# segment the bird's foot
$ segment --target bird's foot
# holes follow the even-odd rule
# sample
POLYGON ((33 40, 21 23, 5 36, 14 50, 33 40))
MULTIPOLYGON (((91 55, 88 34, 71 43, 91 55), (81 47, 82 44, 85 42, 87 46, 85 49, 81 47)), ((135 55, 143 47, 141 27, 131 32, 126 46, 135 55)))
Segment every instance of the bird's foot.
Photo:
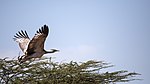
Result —
POLYGON ((24 55, 20 56, 18 56, 18 60, 21 64, 22 63, 22 59, 26 56, 24 55))

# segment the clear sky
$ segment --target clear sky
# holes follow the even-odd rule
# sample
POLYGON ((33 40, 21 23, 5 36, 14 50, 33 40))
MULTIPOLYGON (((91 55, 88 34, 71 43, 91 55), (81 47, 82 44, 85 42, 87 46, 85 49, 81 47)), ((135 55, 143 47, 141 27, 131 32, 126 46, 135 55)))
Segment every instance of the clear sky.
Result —
POLYGON ((50 33, 46 41, 45 45, 45 49, 48 50, 52 48, 60 49, 60 52, 55 54, 49 55, 45 56, 51 56, 56 58, 54 60, 63 62, 72 60, 76 61, 99 60, 103 60, 111 63, 116 66, 110 69, 113 71, 122 70, 127 70, 130 72, 134 71, 142 74, 143 75, 136 77, 144 79, 143 81, 134 81, 125 84, 149 84, 149 75, 150 67, 148 62, 150 61, 150 0, 21 0, 0 0, 0 36, 1 38, 0 43, 0 47, 1 58, 7 57, 11 58, 16 57, 21 50, 19 48, 16 42, 13 41, 13 37, 16 32, 22 29, 27 31, 31 39, 34 35, 36 30, 37 30, 46 23, 50 28, 50 33))

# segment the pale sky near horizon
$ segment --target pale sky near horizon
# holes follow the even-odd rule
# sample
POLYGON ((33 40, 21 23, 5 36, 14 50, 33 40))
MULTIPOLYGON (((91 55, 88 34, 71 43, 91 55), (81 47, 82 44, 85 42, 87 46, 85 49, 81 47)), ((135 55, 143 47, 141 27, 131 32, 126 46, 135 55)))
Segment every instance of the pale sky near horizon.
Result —
MULTIPOLYGON (((149 65, 150 55, 150 1, 148 0, 23 0, 0 0, 0 23, 1 27, 0 34, 1 39, 0 44, 0 54, 1 52, 0 58, 8 57, 11 58, 16 57, 21 50, 19 48, 16 42, 14 42, 12 38, 18 31, 22 30, 26 30, 31 38, 33 37, 35 33, 39 28, 45 24, 49 25, 50 32, 45 44, 45 49, 48 50, 52 48, 60 49, 61 52, 50 55, 45 56, 51 56, 56 58, 54 60, 63 62, 64 61, 69 61, 73 60, 76 61, 99 60, 103 60, 111 63, 116 66, 110 69, 113 71, 122 70, 127 70, 130 72, 134 71, 143 75, 136 77, 141 78, 145 80, 139 81, 134 81, 124 84, 149 84, 149 74, 150 69, 149 65)), ((122 84, 121 82, 116 84, 122 84)))

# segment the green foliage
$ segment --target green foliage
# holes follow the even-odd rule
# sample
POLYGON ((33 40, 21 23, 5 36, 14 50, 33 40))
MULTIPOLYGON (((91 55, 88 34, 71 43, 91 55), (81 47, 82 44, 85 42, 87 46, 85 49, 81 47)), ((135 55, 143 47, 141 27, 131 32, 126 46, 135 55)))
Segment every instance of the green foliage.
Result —
POLYGON ((111 72, 106 72, 100 73, 101 70, 105 68, 114 67, 111 65, 102 61, 95 61, 91 60, 86 62, 80 63, 74 62, 72 61, 68 63, 64 63, 52 62, 51 59, 45 58, 37 61, 33 61, 27 62, 21 64, 16 60, 14 60, 0 59, 0 83, 3 84, 107 84, 121 82, 128 82, 134 80, 138 80, 133 78, 135 76, 140 74, 133 72, 128 73, 130 72, 123 70, 111 72))

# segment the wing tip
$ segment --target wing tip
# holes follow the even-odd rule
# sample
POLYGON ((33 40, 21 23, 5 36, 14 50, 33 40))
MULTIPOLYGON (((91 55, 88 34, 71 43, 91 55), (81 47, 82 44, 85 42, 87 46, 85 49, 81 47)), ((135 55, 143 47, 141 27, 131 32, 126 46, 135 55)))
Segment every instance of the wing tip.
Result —
POLYGON ((49 30, 49 29, 47 25, 45 23, 44 28, 44 30, 43 30, 45 34, 47 34, 48 36, 49 30))
POLYGON ((29 37, 26 31, 20 30, 22 31, 18 31, 18 33, 15 33, 17 34, 13 36, 16 38, 28 38, 29 40, 29 37))
POLYGON ((40 28, 39 29, 39 30, 35 32, 39 33, 42 33, 46 35, 47 36, 48 36, 49 30, 48 26, 46 24, 44 25, 40 28))

